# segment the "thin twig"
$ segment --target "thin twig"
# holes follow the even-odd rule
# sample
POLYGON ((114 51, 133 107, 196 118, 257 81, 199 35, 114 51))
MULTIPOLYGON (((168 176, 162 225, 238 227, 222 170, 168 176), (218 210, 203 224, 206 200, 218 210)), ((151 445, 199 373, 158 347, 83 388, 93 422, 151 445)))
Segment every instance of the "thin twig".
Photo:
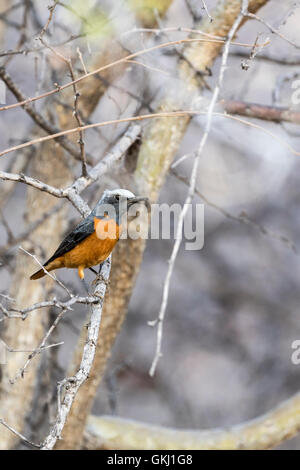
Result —
POLYGON ((162 355, 162 341, 164 320, 168 301, 171 277, 173 273, 175 263, 182 240, 182 231, 184 219, 194 195, 196 186, 196 180, 199 162, 211 128, 214 108, 217 102, 220 91, 222 86, 228 58, 231 42, 236 32, 247 12, 248 6, 248 0, 242 0, 241 10, 229 32, 223 51, 220 70, 217 84, 215 88, 209 105, 205 129, 197 151, 195 156, 189 183, 189 190, 183 208, 180 213, 176 232, 175 241, 169 263, 167 274, 164 283, 162 301, 157 320, 151 323, 152 326, 157 325, 157 334, 155 354, 149 372, 152 377, 156 370, 158 362, 162 355))
POLYGON ((13 385, 20 378, 24 378, 25 372, 27 368, 35 356, 39 354, 45 349, 45 345, 49 337, 58 324, 64 314, 66 310, 64 309, 62 310, 61 310, 48 330, 45 335, 39 346, 31 352, 31 353, 28 357, 25 363, 20 369, 14 377, 14 378, 9 380, 10 384, 13 385))
MULTIPOLYGON (((52 95, 60 92, 67 88, 84 80, 89 77, 96 75, 112 67, 116 66, 129 60, 144 54, 152 52, 164 48, 171 47, 182 44, 189 43, 205 42, 212 43, 224 43, 225 41, 221 39, 197 38, 189 38, 187 39, 182 39, 174 41, 171 41, 157 45, 138 51, 127 56, 110 63, 86 74, 78 78, 74 81, 69 82, 64 85, 60 85, 56 84, 55 89, 49 91, 37 96, 29 98, 27 100, 9 105, 7 105, 0 107, 0 112, 3 111, 16 108, 38 100, 43 99, 52 95)), ((253 44, 243 43, 234 42, 233 44, 244 47, 251 48, 253 47, 253 44)))
MULTIPOLYGON (((166 118, 189 116, 207 115, 207 111, 181 110, 180 111, 152 113, 144 115, 135 116, 103 122, 88 124, 83 126, 65 130, 55 134, 42 137, 11 147, 5 149, 0 152, 0 157, 7 154, 24 148, 51 140, 61 136, 68 135, 78 132, 80 129, 84 130, 108 126, 118 124, 131 122, 142 121, 147 119, 166 118)), ((300 152, 296 150, 289 144, 277 135, 266 129, 256 124, 226 113, 213 112, 212 115, 234 120, 251 127, 259 129, 279 142, 287 148, 293 154, 300 157, 300 152)))
POLYGON ((22 320, 25 320, 31 312, 44 308, 48 308, 53 307, 66 310, 72 310, 72 306, 76 304, 85 304, 87 305, 99 302, 96 297, 92 296, 83 297, 75 295, 72 295, 68 300, 64 301, 60 301, 55 298, 51 300, 39 302, 32 305, 23 309, 11 308, 6 308, 0 303, 0 308, 5 318, 18 318, 22 320))
POLYGON ((0 179, 8 181, 12 181, 24 183, 37 189, 48 193, 55 197, 68 199, 80 213, 81 215, 86 216, 89 214, 90 210, 85 201, 81 198, 79 194, 90 185, 102 176, 117 162, 118 162, 139 137, 141 133, 141 127, 138 125, 132 125, 117 142, 108 154, 96 165, 89 172, 88 176, 82 176, 76 180, 73 184, 65 189, 59 189, 49 185, 34 178, 20 174, 14 174, 0 171, 0 179))
MULTIPOLYGON (((13 353, 32 353, 36 352, 38 354, 45 350, 60 346, 64 344, 63 340, 62 342, 56 343, 51 344, 40 347, 32 350, 33 349, 15 349, 10 347, 6 344, 5 344, 8 351, 8 352, 13 353)), ((5 343, 3 340, 2 341, 5 343)))
MULTIPOLYGON (((49 122, 37 111, 29 104, 24 105, 23 108, 36 124, 44 130, 51 135, 56 134, 60 131, 49 122)), ((19 102, 27 101, 25 97, 4 68, 0 66, 0 76, 3 81, 19 102)), ((73 156, 78 160, 82 160, 81 154, 78 152, 73 143, 64 137, 54 138, 59 144, 73 156)), ((91 164, 93 159, 89 155, 89 163, 91 164)))
POLYGON ((240 100, 224 100, 220 102, 224 107, 225 111, 230 114, 235 114, 268 121, 277 122, 277 123, 284 122, 288 122, 296 124, 300 124, 300 111, 294 111, 289 108, 275 106, 271 106, 254 103, 245 102, 240 100))
POLYGON ((203 5, 203 9, 205 10, 206 14, 208 17, 211 23, 213 20, 213 19, 209 12, 208 8, 206 4, 205 0, 201 0, 201 1, 203 5))
MULTIPOLYGON (((268 229, 262 225, 249 218, 247 214, 243 211, 239 216, 234 215, 227 210, 221 207, 210 200, 196 187, 195 192, 205 203, 219 212, 225 217, 231 220, 251 227, 258 230, 262 235, 272 238, 283 243, 295 253, 299 252, 298 251, 296 245, 284 235, 278 234, 268 229)), ((172 167, 169 172, 174 176, 180 181, 188 186, 189 182, 188 178, 180 174, 172 167)))
POLYGON ((275 34, 283 40, 287 42, 291 45, 297 49, 300 49, 300 45, 291 40, 284 35, 277 29, 275 28, 270 24, 262 18, 257 15, 253 13, 248 12, 247 15, 248 18, 257 20, 258 21, 263 24, 274 34, 275 34))
MULTIPOLYGON (((256 56, 256 60, 264 61, 273 63, 281 65, 298 66, 300 65, 300 58, 294 57, 296 58, 288 57, 279 57, 278 55, 274 56, 269 55, 260 53, 260 54, 256 56)), ((248 59, 249 55, 243 51, 236 51, 229 54, 234 57, 238 57, 248 59)))
POLYGON ((0 417, 0 423, 18 437, 25 443, 35 448, 41 449, 41 445, 39 444, 37 444, 29 440, 23 435, 17 431, 9 425, 2 419, 0 417))
POLYGON ((80 149, 80 157, 82 164, 82 175, 87 177, 87 166, 85 150, 85 146, 83 136, 83 132, 82 128, 83 124, 80 114, 78 110, 78 101, 81 94, 78 92, 71 58, 67 58, 62 54, 54 49, 53 47, 46 43, 44 39, 40 35, 39 39, 44 46, 48 48, 53 52, 55 56, 62 60, 68 67, 73 84, 74 99, 74 103, 73 114, 77 122, 79 130, 79 138, 78 142, 80 149))
POLYGON ((10 249, 14 246, 22 242, 24 240, 29 238, 33 231, 34 231, 46 220, 61 209, 62 205, 62 202, 60 202, 57 204, 48 211, 43 214, 40 218, 33 222, 29 224, 25 230, 20 233, 20 235, 16 236, 12 233, 13 237, 4 245, 0 246, 0 256, 3 255, 10 249))
POLYGON ((65 290, 70 297, 73 297, 73 295, 65 285, 57 278, 55 274, 50 274, 50 273, 38 259, 37 257, 20 246, 19 249, 34 259, 34 260, 44 272, 44 273, 57 283, 63 290, 65 290))
POLYGON ((49 16, 45 25, 42 29, 40 33, 40 37, 43 37, 44 35, 47 31, 53 18, 54 11, 58 3, 58 1, 56 0, 54 0, 54 4, 50 6, 48 6, 49 14, 49 16))

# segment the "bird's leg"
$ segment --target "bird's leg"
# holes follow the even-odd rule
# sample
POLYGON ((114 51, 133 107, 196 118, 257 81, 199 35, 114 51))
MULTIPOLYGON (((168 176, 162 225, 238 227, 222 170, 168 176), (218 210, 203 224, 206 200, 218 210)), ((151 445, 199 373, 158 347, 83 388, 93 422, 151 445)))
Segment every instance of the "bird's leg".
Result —
POLYGON ((102 266, 103 266, 103 262, 99 264, 99 267, 98 274, 100 274, 102 266))
MULTIPOLYGON (((107 283, 104 279, 101 273, 101 269, 103 265, 104 262, 103 262, 99 264, 99 268, 98 273, 95 274, 97 274, 92 284, 94 285, 97 281, 105 281, 103 282, 107 283)), ((96 272, 95 270, 92 271, 96 272)))
POLYGON ((89 269, 95 274, 97 275, 98 274, 96 270, 91 267, 89 269))

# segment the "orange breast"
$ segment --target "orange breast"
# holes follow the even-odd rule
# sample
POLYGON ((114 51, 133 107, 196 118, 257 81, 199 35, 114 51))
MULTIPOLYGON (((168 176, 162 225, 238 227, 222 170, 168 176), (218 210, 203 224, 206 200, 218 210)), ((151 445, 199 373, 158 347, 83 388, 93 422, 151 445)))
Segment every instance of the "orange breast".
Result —
POLYGON ((61 257, 65 267, 70 268, 76 268, 80 266, 86 268, 98 265, 108 257, 113 249, 119 238, 120 228, 113 220, 101 220, 94 218, 95 231, 70 251, 61 257), (106 239, 103 235, 101 240, 98 236, 105 233, 105 229, 107 234, 106 239))

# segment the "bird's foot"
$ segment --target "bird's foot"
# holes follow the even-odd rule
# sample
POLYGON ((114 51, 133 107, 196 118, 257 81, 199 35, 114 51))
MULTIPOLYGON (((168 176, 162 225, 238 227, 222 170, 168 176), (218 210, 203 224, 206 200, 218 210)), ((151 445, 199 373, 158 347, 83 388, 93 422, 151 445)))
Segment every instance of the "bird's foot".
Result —
POLYGON ((97 282, 102 282, 106 284, 107 287, 109 285, 109 281, 105 279, 103 275, 100 273, 98 273, 92 283, 93 286, 96 285, 97 282))

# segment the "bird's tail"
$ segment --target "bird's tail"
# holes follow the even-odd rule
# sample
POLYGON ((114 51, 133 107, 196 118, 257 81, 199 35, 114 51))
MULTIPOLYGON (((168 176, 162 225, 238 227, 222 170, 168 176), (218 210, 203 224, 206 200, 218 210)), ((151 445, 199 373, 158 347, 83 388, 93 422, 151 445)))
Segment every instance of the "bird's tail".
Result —
POLYGON ((44 270, 42 269, 39 270, 32 275, 30 276, 30 280, 36 280, 42 278, 46 274, 44 270))
MULTIPOLYGON (((60 258, 58 258, 51 261, 49 263, 49 261, 44 264, 45 269, 48 271, 52 271, 52 270, 60 268, 64 266, 60 258)), ((46 274, 44 270, 42 269, 40 269, 32 275, 31 274, 30 280, 36 280, 41 278, 45 276, 46 274)))

